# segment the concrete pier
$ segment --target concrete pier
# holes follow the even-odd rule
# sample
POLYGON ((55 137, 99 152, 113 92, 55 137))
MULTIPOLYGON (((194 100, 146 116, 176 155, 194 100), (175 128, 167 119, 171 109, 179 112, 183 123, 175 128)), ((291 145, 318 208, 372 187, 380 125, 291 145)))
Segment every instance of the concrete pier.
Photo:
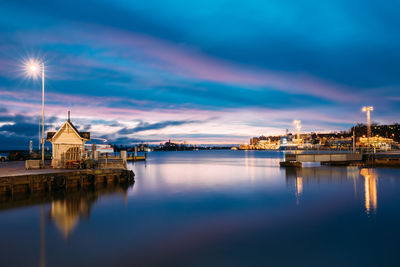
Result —
POLYGON ((71 188, 78 188, 88 186, 95 186, 99 184, 114 184, 132 182, 134 181, 134 174, 132 171, 124 169, 94 169, 72 170, 59 170, 50 169, 32 170, 28 171, 20 168, 4 168, 0 168, 0 195, 5 194, 13 194, 18 193, 47 191, 51 192, 61 190, 67 190, 71 188))
POLYGON ((336 151, 328 152, 321 152, 317 151, 313 152, 307 152, 299 151, 301 152, 289 153, 285 154, 285 161, 280 162, 280 166, 285 167, 301 167, 303 162, 320 162, 321 165, 338 165, 368 167, 400 167, 400 151, 373 153, 353 153, 336 151))

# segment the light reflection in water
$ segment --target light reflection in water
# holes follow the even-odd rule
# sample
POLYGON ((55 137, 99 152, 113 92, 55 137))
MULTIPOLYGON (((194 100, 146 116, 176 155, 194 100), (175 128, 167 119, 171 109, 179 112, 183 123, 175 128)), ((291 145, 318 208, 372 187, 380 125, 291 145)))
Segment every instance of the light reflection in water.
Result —
POLYGON ((375 170, 371 169, 363 168, 360 172, 361 175, 364 176, 364 180, 365 200, 365 207, 366 213, 369 215, 372 211, 375 215, 377 208, 377 175, 375 170))
POLYGON ((59 230, 64 236, 65 238, 69 237, 71 233, 77 225, 80 217, 88 218, 90 214, 90 208, 91 204, 88 200, 84 199, 69 199, 63 200, 52 201, 49 215, 52 220, 55 224, 59 230))
POLYGON ((22 199, 9 196, 0 202, 0 209, 4 209, 0 220, 3 243, 2 265, 32 266, 40 262, 40 266, 74 265, 78 262, 81 266, 118 265, 157 266, 167 262, 171 265, 200 266, 212 266, 217 256, 219 261, 246 266, 250 260, 253 265, 295 265, 312 257, 312 265, 325 266, 327 260, 351 252, 352 265, 361 264, 374 266, 379 265, 378 259, 387 259, 388 251, 395 256, 396 249, 398 216, 393 216, 398 209, 400 185, 399 179, 385 179, 398 176, 398 170, 377 169, 380 180, 373 179, 367 169, 368 178, 361 175, 359 167, 339 167, 321 166, 290 170, 279 167, 280 156, 265 152, 224 151, 200 152, 153 153, 147 162, 130 163, 136 174, 136 186, 127 192, 103 197, 105 193, 94 190, 52 196, 48 195, 40 200, 32 196, 22 199), (379 194, 393 199, 384 203, 385 211, 375 215, 380 220, 371 220, 364 210, 372 213, 377 205, 377 183, 379 182, 379 194), (330 239, 333 250, 319 246, 330 239), (365 253, 365 251, 383 252, 377 258, 375 253, 365 253), (371 242, 364 242, 366 231, 371 242), (45 203, 41 219, 40 205, 45 203), (294 257, 286 257, 289 248, 294 257), (90 212, 90 219, 85 221, 81 218, 87 217, 90 212), (38 253, 41 240, 41 246, 43 254, 38 253), (8 242, 11 237, 16 238, 14 242, 8 242), (303 251, 314 251, 310 255, 303 251), (39 228, 43 235, 38 235, 39 228), (29 206, 23 209, 15 208, 29 206))
POLYGON ((99 198, 105 195, 115 194, 119 194, 123 195, 124 206, 127 207, 127 197, 128 185, 121 186, 115 185, 107 185, 104 187, 86 191, 80 191, 68 194, 64 198, 55 200, 52 201, 48 213, 50 220, 55 223, 56 226, 67 240, 81 219, 88 219, 90 216, 92 206, 96 207, 96 204, 99 198))
POLYGON ((308 167, 304 168, 285 168, 286 176, 286 184, 295 189, 296 203, 298 205, 303 194, 303 184, 305 181, 313 183, 319 183, 323 180, 332 181, 336 180, 339 181, 346 181, 350 179, 353 181, 354 193, 355 197, 357 197, 357 179, 359 179, 359 175, 364 176, 364 201, 363 205, 367 214, 376 213, 377 207, 377 175, 375 170, 364 168, 360 171, 358 167, 337 168, 333 167, 308 167))
POLYGON ((302 196, 303 188, 303 178, 301 177, 296 177, 296 204, 299 205, 301 194, 302 196))
MULTIPOLYGON (((97 190, 82 192, 83 191, 72 193, 71 195, 67 195, 64 199, 52 200, 48 213, 49 217, 55 224, 60 232, 63 234, 64 238, 69 239, 69 237, 78 224, 81 218, 89 218, 92 205, 96 206, 98 198, 103 194, 123 193, 124 199, 124 206, 127 207, 127 194, 128 188, 125 186, 112 186, 108 188, 107 187, 97 190)), ((45 233, 45 220, 44 216, 45 212, 45 205, 42 203, 41 211, 40 234, 40 259, 39 266, 44 267, 46 266, 46 256, 45 233)))

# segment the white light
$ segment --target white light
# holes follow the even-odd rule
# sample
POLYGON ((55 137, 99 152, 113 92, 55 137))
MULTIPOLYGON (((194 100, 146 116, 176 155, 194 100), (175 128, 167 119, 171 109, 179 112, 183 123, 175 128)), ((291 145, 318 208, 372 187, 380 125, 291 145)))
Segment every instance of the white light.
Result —
POLYGON ((30 68, 31 73, 32 72, 36 72, 37 70, 37 66, 35 65, 31 65, 30 68))
POLYGON ((36 78, 39 76, 40 72, 40 64, 37 60, 31 59, 25 63, 25 71, 27 76, 31 77, 36 78))

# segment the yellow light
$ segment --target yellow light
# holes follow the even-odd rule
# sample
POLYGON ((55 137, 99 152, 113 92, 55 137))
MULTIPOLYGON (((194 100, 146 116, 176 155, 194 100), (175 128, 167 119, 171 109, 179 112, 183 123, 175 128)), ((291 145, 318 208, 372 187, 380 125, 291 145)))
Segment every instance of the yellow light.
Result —
POLYGON ((374 110, 373 106, 364 106, 362 109, 363 112, 372 111, 374 110))

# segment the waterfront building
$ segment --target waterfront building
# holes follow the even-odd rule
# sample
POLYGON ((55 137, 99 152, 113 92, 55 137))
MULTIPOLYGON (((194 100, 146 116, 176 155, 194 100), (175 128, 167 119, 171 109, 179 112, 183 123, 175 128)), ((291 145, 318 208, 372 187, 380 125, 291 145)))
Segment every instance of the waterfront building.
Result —
POLYGON ((71 122, 68 115, 68 119, 64 123, 58 130, 57 132, 47 132, 47 141, 50 141, 52 144, 52 162, 53 168, 65 168, 65 162, 71 160, 80 160, 83 158, 84 150, 84 146, 87 141, 90 141, 90 132, 79 132, 75 126, 71 122))
POLYGON ((260 139, 257 137, 253 137, 251 138, 250 139, 250 145, 253 145, 257 144, 260 139))
POLYGON ((359 146, 364 147, 370 147, 384 149, 390 149, 394 142, 394 140, 390 138, 387 138, 379 136, 375 136, 373 137, 368 138, 366 137, 360 137, 359 140, 359 146))

